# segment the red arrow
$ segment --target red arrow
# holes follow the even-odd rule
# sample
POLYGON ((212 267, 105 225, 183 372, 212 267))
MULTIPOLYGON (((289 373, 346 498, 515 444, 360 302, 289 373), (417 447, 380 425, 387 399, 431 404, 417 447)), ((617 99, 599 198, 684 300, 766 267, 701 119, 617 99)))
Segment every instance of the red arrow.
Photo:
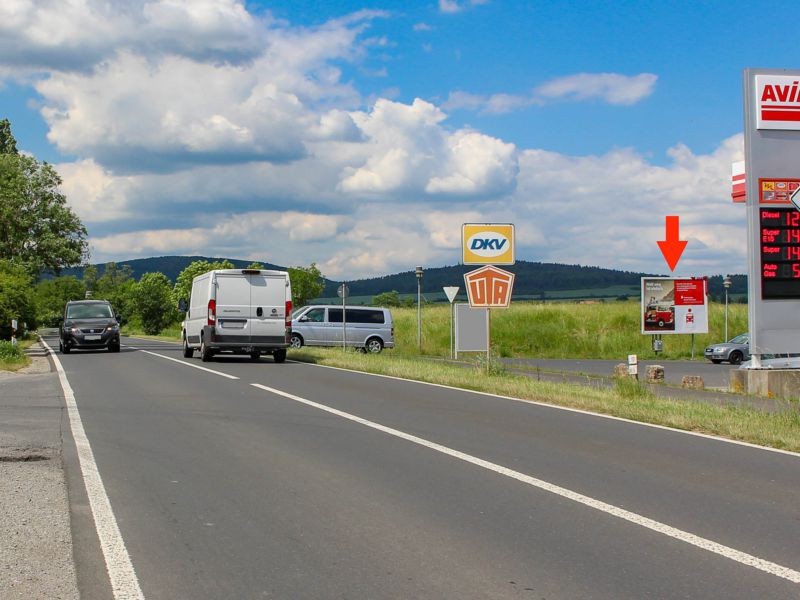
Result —
POLYGON ((674 271, 688 242, 679 240, 679 216, 666 216, 665 226, 666 232, 666 240, 662 241, 656 241, 671 271, 674 271))

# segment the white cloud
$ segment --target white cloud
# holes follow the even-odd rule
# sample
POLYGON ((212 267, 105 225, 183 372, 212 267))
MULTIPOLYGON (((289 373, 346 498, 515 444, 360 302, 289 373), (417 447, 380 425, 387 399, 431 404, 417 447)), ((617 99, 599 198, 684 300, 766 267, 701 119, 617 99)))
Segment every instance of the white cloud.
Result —
MULTIPOLYGON (((516 224, 519 259, 589 264, 654 272, 666 270, 657 247, 667 213, 681 216, 681 230, 690 243, 680 266, 703 274, 744 271, 744 214, 729 198, 730 161, 741 157, 741 135, 723 141, 713 153, 702 155, 679 143, 655 160, 633 149, 616 149, 600 156, 568 156, 540 149, 522 149, 481 132, 449 126, 446 110, 464 108, 498 114, 545 102, 594 100, 622 105, 638 102, 654 91, 655 75, 578 74, 549 81, 528 94, 477 95, 455 91, 442 106, 418 99, 410 103, 389 100, 387 93, 366 105, 353 83, 342 74, 344 61, 359 68, 369 53, 391 45, 389 38, 363 39, 371 20, 385 14, 366 10, 311 28, 296 28, 248 13, 243 3, 231 0, 110 2, 95 0, 39 1, 17 0, 0 4, 0 73, 34 78, 52 144, 75 160, 57 165, 69 202, 88 226, 95 262, 174 253, 237 257, 291 266, 316 262, 328 277, 350 279, 459 262, 462 222, 512 222, 516 224)), ((469 5, 451 0, 440 7, 458 10, 469 5)))
POLYGON ((541 106, 558 100, 585 101, 598 99, 611 105, 631 105, 641 101, 652 94, 657 80, 657 75, 645 73, 634 76, 628 76, 612 73, 591 74, 581 73, 551 80, 539 86, 528 94, 516 94, 498 93, 487 95, 482 95, 461 91, 451 91, 447 99, 442 106, 448 110, 469 110, 487 114, 504 114, 527 108, 534 105, 541 106))
POLYGON ((644 73, 632 77, 614 73, 581 73, 552 80, 538 87, 535 92, 538 96, 548 99, 563 99, 579 101, 591 99, 600 99, 610 104, 625 105, 630 105, 638 102, 652 94, 658 77, 654 74, 644 73))
POLYGON ((490 0, 470 0, 462 2, 458 0, 439 0, 439 8, 442 13, 449 14, 454 14, 463 11, 469 6, 473 6, 487 4, 490 0))

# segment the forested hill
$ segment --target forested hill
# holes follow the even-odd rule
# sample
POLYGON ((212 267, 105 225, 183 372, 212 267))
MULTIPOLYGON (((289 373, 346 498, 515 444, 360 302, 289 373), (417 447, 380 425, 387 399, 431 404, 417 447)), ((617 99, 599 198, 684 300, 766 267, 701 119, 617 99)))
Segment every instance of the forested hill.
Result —
MULTIPOLYGON (((616 286, 639 286, 642 273, 637 273, 583 266, 521 261, 517 261, 515 265, 501 267, 505 270, 515 273, 514 295, 538 295, 545 291, 562 290, 578 290, 616 286)), ((352 281, 348 285, 353 296, 368 296, 388 291, 395 290, 402 294, 417 293, 417 282, 414 270, 405 272, 377 278, 352 281)), ((425 292, 441 292, 444 286, 464 286, 464 274, 480 267, 474 266, 457 265, 445 267, 424 269, 422 285, 425 292)), ((325 289, 324 296, 336 296, 336 283, 331 282, 325 289)))
MULTIPOLYGON (((538 296, 544 292, 599 289, 623 286, 635 288, 634 295, 638 295, 641 276, 654 275, 586 266, 520 261, 514 265, 502 268, 515 273, 514 296, 538 296)), ((394 290, 402 294, 417 294, 417 281, 413 269, 404 272, 375 278, 347 281, 352 296, 370 296, 394 290)), ((219 261, 224 259, 199 256, 164 256, 117 262, 118 267, 129 264, 133 277, 138 280, 146 272, 161 272, 174 282, 181 271, 195 260, 219 261)), ((455 265, 445 267, 425 268, 422 283, 423 292, 427 294, 440 293, 445 286, 464 286, 463 275, 477 267, 473 266, 455 265)), ((746 293, 746 275, 734 275, 731 293, 746 293)), ((715 295, 723 293, 721 274, 710 277, 710 292, 715 295)), ((324 297, 336 297, 336 291, 341 282, 325 279, 324 297)), ((236 268, 244 268, 254 261, 228 258, 236 268)), ((82 268, 66 269, 62 274, 82 278, 82 268)), ((257 260, 267 268, 284 270, 285 267, 257 260)), ((99 275, 103 273, 105 265, 97 264, 99 275)))

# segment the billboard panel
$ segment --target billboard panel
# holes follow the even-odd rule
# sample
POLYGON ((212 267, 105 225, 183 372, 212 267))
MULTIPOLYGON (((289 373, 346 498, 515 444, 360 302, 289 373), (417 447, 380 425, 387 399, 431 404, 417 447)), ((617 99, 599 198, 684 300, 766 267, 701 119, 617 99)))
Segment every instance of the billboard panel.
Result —
POLYGON ((642 334, 667 334, 708 333, 708 313, 706 283, 704 279, 655 277, 642 278, 641 329, 642 334))

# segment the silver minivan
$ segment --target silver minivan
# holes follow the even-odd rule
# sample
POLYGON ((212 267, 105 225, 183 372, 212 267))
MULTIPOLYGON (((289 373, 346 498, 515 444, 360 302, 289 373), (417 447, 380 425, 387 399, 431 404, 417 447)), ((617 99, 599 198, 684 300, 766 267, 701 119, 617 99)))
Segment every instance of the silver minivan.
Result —
POLYGON ((379 353, 384 348, 394 348, 394 327, 391 313, 387 308, 352 306, 346 307, 343 320, 343 308, 335 306, 311 305, 297 310, 293 315, 290 342, 292 348, 299 348, 305 345, 312 346, 341 346, 346 331, 346 345, 361 349, 366 352, 379 353))

